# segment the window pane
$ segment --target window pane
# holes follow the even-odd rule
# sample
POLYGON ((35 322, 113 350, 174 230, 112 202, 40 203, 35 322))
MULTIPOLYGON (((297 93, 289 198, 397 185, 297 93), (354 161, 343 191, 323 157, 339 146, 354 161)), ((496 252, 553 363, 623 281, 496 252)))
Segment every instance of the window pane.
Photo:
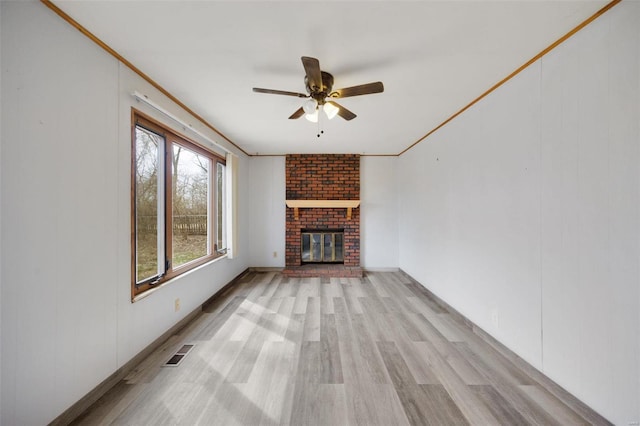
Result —
POLYGON ((174 268, 209 254, 208 246, 209 232, 208 220, 209 190, 209 172, 211 164, 210 159, 175 143, 173 147, 172 170, 172 208, 173 232, 172 246, 173 250, 172 257, 172 263, 174 268))
POLYGON ((217 221, 216 219, 217 227, 217 239, 216 244, 219 251, 225 250, 227 248, 226 233, 226 196, 225 173, 226 173, 225 164, 217 163, 217 221))
POLYGON ((135 186, 136 240, 136 282, 141 282, 159 274, 160 256, 162 251, 159 246, 158 231, 159 210, 158 195, 158 181, 161 177, 158 154, 163 144, 163 137, 140 127, 136 127, 135 156, 135 186))

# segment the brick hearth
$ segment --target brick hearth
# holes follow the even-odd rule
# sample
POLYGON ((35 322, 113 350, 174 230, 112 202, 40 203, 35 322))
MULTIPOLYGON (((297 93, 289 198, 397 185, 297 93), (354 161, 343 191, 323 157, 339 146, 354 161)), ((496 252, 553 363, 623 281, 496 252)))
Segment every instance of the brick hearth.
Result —
MULTIPOLYGON (((347 212, 345 208, 307 208, 299 209, 299 218, 295 220, 293 208, 287 208, 286 217, 286 238, 285 269, 283 273, 288 276, 329 276, 358 277, 363 275, 360 266, 360 208, 353 209, 351 219, 347 219, 347 212), (344 265, 310 264, 301 264, 301 229, 344 229, 344 265)), ((360 200, 360 155, 333 155, 298 154, 286 156, 286 200, 360 200)))

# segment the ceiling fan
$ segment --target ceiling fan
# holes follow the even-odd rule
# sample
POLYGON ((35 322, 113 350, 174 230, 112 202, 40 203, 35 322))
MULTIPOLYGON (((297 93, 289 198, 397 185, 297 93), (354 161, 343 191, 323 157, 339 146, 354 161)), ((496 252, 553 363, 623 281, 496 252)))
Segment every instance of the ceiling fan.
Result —
POLYGON ((305 103, 288 118, 291 119, 298 119, 304 114, 309 121, 317 122, 318 118, 318 112, 321 108, 330 120, 337 115, 348 121, 356 117, 354 113, 333 101, 335 99, 378 93, 384 92, 383 82, 376 82, 334 90, 332 89, 334 80, 333 76, 329 72, 321 71, 319 61, 315 58, 303 56, 301 59, 306 74, 304 79, 306 90, 308 94, 278 90, 258 88, 253 88, 254 92, 261 93, 274 94, 299 97, 308 99, 305 103))

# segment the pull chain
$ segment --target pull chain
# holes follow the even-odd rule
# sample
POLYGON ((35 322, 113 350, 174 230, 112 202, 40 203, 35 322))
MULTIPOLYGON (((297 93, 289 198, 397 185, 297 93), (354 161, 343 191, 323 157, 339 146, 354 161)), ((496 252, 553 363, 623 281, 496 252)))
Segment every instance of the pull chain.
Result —
POLYGON ((320 106, 318 106, 318 118, 317 122, 318 130, 317 136, 318 138, 324 133, 322 129, 321 131, 321 123, 320 125, 321 119, 321 115, 320 106))

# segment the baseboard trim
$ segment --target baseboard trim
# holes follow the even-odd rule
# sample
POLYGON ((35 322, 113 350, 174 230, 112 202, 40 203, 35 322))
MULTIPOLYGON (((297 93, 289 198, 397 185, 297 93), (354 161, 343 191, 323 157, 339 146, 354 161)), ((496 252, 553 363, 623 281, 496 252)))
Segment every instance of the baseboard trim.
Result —
POLYGON ((524 372, 534 381, 557 398, 570 407, 586 420, 594 424, 610 424, 612 423, 575 396, 552 380, 542 372, 523 359, 502 343, 488 333, 435 294, 425 286, 410 275, 401 269, 399 271, 408 279, 423 288, 426 293, 431 298, 443 309, 447 311, 454 319, 466 327, 470 329, 473 333, 524 372))
POLYGON ((187 326, 203 311, 203 307, 211 303, 223 295, 228 291, 251 270, 248 268, 239 274, 204 302, 169 329, 157 338, 150 344, 99 384, 93 389, 61 414, 48 424, 51 426, 60 426, 69 425, 81 415, 120 381, 126 377, 138 365, 166 342, 172 336, 178 334, 187 326))
POLYGON ((282 272, 284 269, 284 267, 251 267, 250 266, 249 271, 254 272, 282 272))
POLYGON ((363 267, 363 271, 366 272, 398 272, 402 271, 399 268, 395 267, 363 267))

